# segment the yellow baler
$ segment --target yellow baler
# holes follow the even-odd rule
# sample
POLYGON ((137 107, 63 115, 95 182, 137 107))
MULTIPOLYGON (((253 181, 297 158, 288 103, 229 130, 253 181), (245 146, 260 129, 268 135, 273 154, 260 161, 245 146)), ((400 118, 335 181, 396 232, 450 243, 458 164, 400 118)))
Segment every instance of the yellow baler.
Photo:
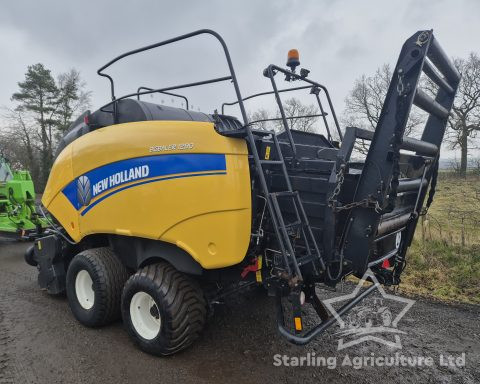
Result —
POLYGON ((53 294, 66 292, 73 315, 85 326, 99 327, 121 317, 131 338, 145 351, 161 356, 175 353, 189 346, 200 335, 208 312, 228 294, 261 284, 277 301, 278 331, 292 343, 304 345, 328 329, 343 315, 377 289, 378 284, 398 285, 406 263, 406 255, 420 215, 427 211, 434 197, 440 147, 461 76, 429 30, 416 32, 403 45, 375 132, 353 127, 341 131, 327 88, 309 77, 310 71, 301 67, 297 49, 289 51, 287 69, 271 64, 263 72, 273 90, 242 98, 226 43, 215 31, 201 30, 121 54, 97 71, 110 82, 112 101, 92 113, 86 111, 71 127, 58 144, 57 156, 41 201, 55 221, 47 236, 38 239, 25 255, 27 262, 39 268, 39 285, 53 294), (161 88, 140 87, 136 92, 117 98, 113 78, 105 72, 113 63, 132 55, 201 35, 215 37, 224 51, 229 71, 227 76, 161 88), (226 81, 232 82, 237 99, 208 114, 189 110, 188 98, 173 91, 226 81), (316 283, 333 287, 349 274, 376 282, 331 314, 315 292, 316 283), (287 115, 281 97, 285 92, 306 91, 318 105, 318 112, 309 116, 287 115), (248 100, 273 94, 277 103, 278 117, 249 121, 244 103, 248 100), (404 135, 412 104, 422 108, 429 116, 420 139, 404 135), (142 95, 158 93, 181 98, 186 108, 174 108, 139 100, 142 95), (291 120, 315 118, 323 124, 325 134, 291 129, 291 120), (302 306, 306 303, 311 304, 322 321, 309 330, 303 330, 302 306), (353 156, 356 140, 371 142, 365 161, 356 161, 353 156), (282 299, 286 295, 291 301, 294 329, 285 326, 282 299), (434 97, 420 89, 422 72, 439 87, 434 97), (238 106, 241 119, 224 114, 225 107, 238 106), (278 120, 284 128, 279 131, 258 128, 278 120), (278 88, 279 78, 302 85, 278 88))

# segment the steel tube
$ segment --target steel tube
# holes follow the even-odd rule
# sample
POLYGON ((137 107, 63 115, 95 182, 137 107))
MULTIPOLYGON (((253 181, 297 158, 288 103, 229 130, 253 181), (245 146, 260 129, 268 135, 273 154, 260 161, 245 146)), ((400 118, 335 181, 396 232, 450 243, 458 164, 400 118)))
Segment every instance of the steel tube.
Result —
MULTIPOLYGON (((290 342, 297 345, 304 345, 310 342, 317 336, 333 325, 337 321, 336 317, 332 316, 307 332, 304 336, 299 336, 291 333, 284 327, 283 312, 280 300, 282 299, 278 295, 277 300, 277 313, 278 329, 282 336, 283 336, 290 342)), ((377 289, 378 284, 373 284, 335 312, 341 317, 377 289)))
POLYGON ((457 69, 439 44, 435 37, 432 38, 427 56, 443 75, 452 83, 457 84, 459 81, 461 76, 457 69))
POLYGON ((386 233, 392 232, 401 227, 405 226, 405 224, 407 224, 411 217, 411 213, 407 213, 400 216, 395 217, 381 222, 377 229, 377 236, 380 236, 386 233))
POLYGON ((412 151, 416 152, 420 154, 432 156, 436 156, 438 153, 438 147, 434 144, 425 141, 419 140, 414 138, 404 137, 401 145, 401 149, 412 151))
POLYGON ((403 192, 408 191, 417 190, 421 187, 419 186, 425 187, 428 181, 422 178, 417 178, 419 179, 401 179, 399 180, 399 184, 397 190, 399 192, 403 192))
POLYGON ((453 89, 444 78, 436 71, 432 65, 429 60, 425 60, 423 68, 423 72, 436 84, 450 94, 455 92, 454 91, 453 89))
POLYGON ((414 104, 425 111, 438 117, 442 119, 448 118, 449 114, 448 110, 438 103, 428 95, 420 89, 417 89, 415 95, 414 100, 414 104))

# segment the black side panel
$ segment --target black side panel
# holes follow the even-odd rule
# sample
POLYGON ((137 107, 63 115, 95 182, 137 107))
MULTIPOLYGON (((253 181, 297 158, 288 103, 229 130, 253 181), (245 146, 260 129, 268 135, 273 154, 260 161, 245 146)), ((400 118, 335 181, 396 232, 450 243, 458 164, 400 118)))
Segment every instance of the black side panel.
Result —
MULTIPOLYGON (((155 104, 132 99, 124 99, 119 101, 117 105, 118 110, 118 119, 117 124, 141 121, 147 121, 151 120, 164 121, 168 120, 177 121, 200 121, 211 122, 212 120, 210 116, 200 112, 188 111, 184 109, 155 104)), ((114 124, 113 115, 110 111, 105 111, 99 110, 90 115, 89 124, 95 128, 112 125, 114 124)))
MULTIPOLYGON (((198 112, 140 101, 132 99, 125 99, 118 101, 117 109, 118 124, 142 121, 185 121, 214 122, 219 133, 233 131, 241 129, 242 125, 236 118, 225 115, 210 115, 198 112)), ((91 114, 89 110, 83 114, 75 121, 62 139, 60 140, 55 157, 68 145, 75 140, 80 137, 99 128, 107 126, 114 125, 113 112, 104 110, 98 110, 91 114), (84 117, 88 117, 88 125, 84 121, 84 117)))
POLYGON ((55 159, 65 147, 79 137, 89 132, 90 132, 90 127, 84 123, 84 118, 90 114, 90 110, 88 110, 78 117, 76 121, 72 123, 68 130, 63 137, 59 142, 55 155, 55 159))
POLYGON ((38 279, 38 283, 40 287, 47 290, 51 294, 59 294, 65 291, 66 281, 66 266, 64 258, 61 251, 61 242, 58 237, 54 235, 52 235, 36 240, 34 247, 34 259, 38 265, 39 272, 38 279))
MULTIPOLYGON (((333 147, 323 135, 291 130, 295 143, 297 161, 292 161, 293 152, 285 134, 278 135, 284 139, 280 143, 282 153, 285 159, 291 186, 294 191, 298 191, 311 228, 319 248, 325 261, 329 262, 334 257, 335 245, 335 223, 331 209, 328 205, 328 200, 333 190, 332 178, 335 174, 335 161, 337 157, 338 149, 333 147)), ((277 166, 265 164, 264 168, 268 170, 267 182, 272 192, 282 191, 287 189, 286 181, 277 166)), ((262 160, 268 158, 277 158, 276 150, 273 142, 269 139, 263 139, 259 147, 259 153, 262 160)), ((284 199, 279 202, 287 224, 295 221, 295 208, 288 200, 284 199)), ((301 245, 298 240, 296 245, 301 245)))
POLYGON ((203 270, 201 266, 187 253, 174 245, 160 241, 134 237, 112 236, 110 238, 111 245, 114 251, 120 258, 125 266, 131 269, 136 270, 143 266, 160 259, 167 261, 175 267, 178 271, 194 275, 201 275, 203 270))
MULTIPOLYGON (((293 138, 296 145, 300 144, 307 145, 323 147, 328 148, 334 148, 331 142, 327 140, 325 136, 321 134, 301 131, 292 129, 290 129, 293 138)), ((288 141, 288 134, 284 131, 278 135, 279 141, 288 141)))

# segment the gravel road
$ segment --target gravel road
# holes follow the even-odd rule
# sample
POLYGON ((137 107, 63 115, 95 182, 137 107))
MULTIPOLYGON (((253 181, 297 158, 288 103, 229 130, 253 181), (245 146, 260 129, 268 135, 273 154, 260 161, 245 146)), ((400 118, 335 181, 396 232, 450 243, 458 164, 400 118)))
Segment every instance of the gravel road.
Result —
MULTIPOLYGON (((202 338, 191 348, 175 356, 167 358, 155 358, 135 349, 120 322, 100 329, 89 329, 78 324, 70 313, 66 297, 51 297, 36 286, 36 269, 24 264, 23 255, 28 243, 0 242, 0 383, 172 383, 242 383, 247 381, 257 383, 381 383, 480 383, 480 306, 448 305, 419 299, 397 325, 404 333, 400 335, 402 348, 397 349, 372 341, 366 342, 338 351, 339 329, 336 325, 324 335, 305 347, 293 346, 283 340, 275 329, 273 300, 258 291, 236 296, 220 307, 209 321, 202 338), (372 367, 368 365, 357 369, 347 364, 366 357, 394 357, 396 353, 410 358, 420 356, 433 359, 431 366, 414 366, 372 367), (329 357, 331 365, 313 367, 275 366, 283 357, 329 357)), ((338 296, 343 293, 322 291, 325 296, 338 296)))

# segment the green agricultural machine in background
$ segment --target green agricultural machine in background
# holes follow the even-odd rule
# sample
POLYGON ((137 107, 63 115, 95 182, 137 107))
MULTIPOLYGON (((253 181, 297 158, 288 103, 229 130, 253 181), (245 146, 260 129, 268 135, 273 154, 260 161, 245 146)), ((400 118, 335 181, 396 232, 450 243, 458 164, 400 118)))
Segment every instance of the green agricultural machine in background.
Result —
POLYGON ((34 185, 29 171, 12 171, 7 160, 0 156, 0 237, 5 237, 19 239, 31 239, 43 233, 48 224, 47 220, 38 215, 35 204, 35 196, 34 185))

